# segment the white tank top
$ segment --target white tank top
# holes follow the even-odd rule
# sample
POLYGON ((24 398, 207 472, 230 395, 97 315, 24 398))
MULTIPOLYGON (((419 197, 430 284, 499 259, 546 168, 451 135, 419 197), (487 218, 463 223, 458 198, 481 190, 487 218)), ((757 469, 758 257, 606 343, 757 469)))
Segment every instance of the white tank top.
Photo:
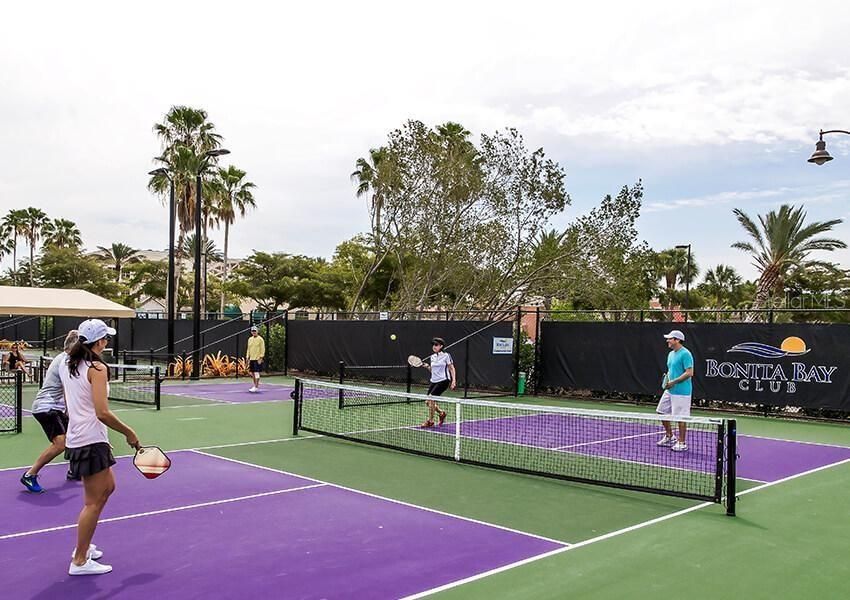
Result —
MULTIPOLYGON (((108 443, 108 431, 106 425, 99 421, 96 414, 92 393, 92 386, 88 379, 88 373, 89 367, 84 360, 78 364, 78 376, 71 376, 67 359, 63 363, 59 373, 64 389, 69 421, 66 437, 66 448, 76 448, 102 442, 108 443)), ((103 370, 107 367, 100 365, 103 370)))

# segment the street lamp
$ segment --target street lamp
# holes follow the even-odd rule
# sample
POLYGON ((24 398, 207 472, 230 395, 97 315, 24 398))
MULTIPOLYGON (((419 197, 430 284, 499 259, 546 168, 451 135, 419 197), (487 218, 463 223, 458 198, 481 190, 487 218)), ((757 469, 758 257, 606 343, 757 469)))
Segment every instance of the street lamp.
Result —
POLYGON ((176 303, 175 280, 175 251, 174 246, 176 213, 175 208, 175 182, 167 168, 162 167, 149 172, 149 176, 162 176, 168 179, 170 186, 169 215, 169 245, 167 295, 167 349, 170 365, 174 359, 175 331, 175 309, 176 303))
POLYGON ((826 150, 826 143, 823 139, 824 134, 838 133, 850 135, 850 131, 840 130, 820 130, 819 135, 819 139, 816 145, 816 150, 808 160, 808 162, 819 165, 822 165, 834 159, 826 150))
POLYGON ((687 249, 688 253, 687 254, 686 279, 685 281, 686 285, 685 308, 685 320, 687 323, 688 317, 688 311, 690 307, 689 302, 689 288, 691 268, 691 243, 686 245, 678 245, 674 248, 679 249, 687 249))
POLYGON ((204 155, 196 175, 195 237, 194 275, 193 320, 193 363, 191 379, 196 380, 200 378, 200 353, 201 333, 200 329, 201 309, 201 261, 200 257, 201 251, 202 221, 202 176, 208 166, 210 159, 229 154, 229 150, 219 148, 207 151, 204 155))

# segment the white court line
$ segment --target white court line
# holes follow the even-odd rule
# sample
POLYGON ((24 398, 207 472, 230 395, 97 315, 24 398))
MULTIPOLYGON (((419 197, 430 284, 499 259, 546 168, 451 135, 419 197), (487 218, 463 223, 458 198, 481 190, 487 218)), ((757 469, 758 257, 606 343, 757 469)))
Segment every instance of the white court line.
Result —
POLYGON ((184 417, 182 418, 178 418, 175 420, 180 421, 192 421, 207 420, 207 417, 184 417))
MULTIPOLYGON (((323 483, 317 483, 308 485, 285 489, 266 492, 231 498, 169 508, 103 519, 99 520, 98 524, 108 523, 187 510, 242 501, 258 498, 323 487, 328 485, 323 483)), ((0 541, 56 531, 76 528, 78 523, 70 524, 35 530, 13 533, 0 536, 0 541)))
POLYGON ((298 475, 294 473, 215 454, 194 450, 198 454, 235 463, 246 466, 309 480, 339 489, 380 500, 441 515, 474 523, 480 525, 494 528, 529 537, 535 538, 560 545, 569 546, 568 542, 536 534, 523 531, 492 523, 443 511, 387 497, 302 475, 298 475))
MULTIPOLYGON (((283 438, 255 441, 232 443, 190 448, 167 450, 167 453, 187 452, 199 450, 207 450, 245 446, 261 444, 273 443, 304 440, 316 438, 325 437, 316 433, 311 435, 300 435, 296 437, 283 438)), ((26 465, 24 466, 0 468, 0 472, 27 469, 32 465, 26 465)), ((50 462, 46 467, 64 465, 69 463, 67 461, 50 462)), ((134 456, 134 454, 125 454, 121 455, 114 455, 115 458, 129 458, 134 456)))
POLYGON ((598 444, 601 444, 649 436, 655 436, 659 435, 660 431, 652 431, 638 434, 605 439, 557 447, 553 450, 562 450, 598 444))
POLYGON ((795 440, 765 436, 745 434, 739 434, 738 437, 743 437, 776 441, 800 444, 820 446, 838 448, 850 450, 850 446, 846 446, 838 444, 833 444, 817 442, 807 441, 795 440))
MULTIPOLYGON (((572 544, 567 547, 558 549, 506 565, 415 594, 403 598, 402 600, 414 600, 422 598, 444 591, 502 572, 562 553, 574 550, 662 522, 714 505, 716 503, 704 502, 691 507, 592 538, 572 544)), ((850 458, 832 464, 819 467, 739 492, 736 497, 763 489, 836 466, 850 463, 850 458)))

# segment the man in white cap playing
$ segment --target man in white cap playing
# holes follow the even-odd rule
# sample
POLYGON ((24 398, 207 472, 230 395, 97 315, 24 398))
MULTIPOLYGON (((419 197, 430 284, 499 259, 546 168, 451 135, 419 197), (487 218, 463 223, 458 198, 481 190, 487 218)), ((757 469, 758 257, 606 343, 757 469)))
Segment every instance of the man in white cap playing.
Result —
MULTIPOLYGON (((692 379, 694 372, 694 362, 692 354, 683 344, 685 337, 681 331, 673 330, 664 336, 670 349, 667 359, 667 369, 662 382, 663 392, 656 412, 663 415, 681 416, 686 417, 690 416, 692 389, 692 379)), ((678 440, 674 435, 671 421, 663 420, 665 436, 656 443, 660 446, 669 446, 673 451, 680 452, 687 450, 686 436, 687 432, 687 423, 682 421, 678 422, 678 440)))

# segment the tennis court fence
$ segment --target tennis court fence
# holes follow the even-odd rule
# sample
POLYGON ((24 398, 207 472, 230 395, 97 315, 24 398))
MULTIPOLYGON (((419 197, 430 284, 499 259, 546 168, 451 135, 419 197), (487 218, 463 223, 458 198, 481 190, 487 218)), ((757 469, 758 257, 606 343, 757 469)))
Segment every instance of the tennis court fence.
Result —
MULTIPOLYGON (((154 407, 157 411, 161 409, 161 388, 164 377, 162 368, 158 366, 117 364, 107 364, 109 375, 109 400, 154 407)), ((36 379, 40 388, 43 384, 45 375, 53 359, 49 357, 42 356, 39 361, 36 379)))
POLYGON ((0 433, 21 433, 22 429, 23 411, 22 403, 23 373, 17 372, 13 374, 0 376, 0 433))
POLYGON ((356 442, 456 462, 533 475, 726 504, 726 514, 735 515, 736 423, 734 419, 665 416, 613 411, 590 410, 427 395, 296 378, 293 434, 305 431, 356 442), (664 434, 662 420, 687 422, 687 451, 678 452, 657 444, 664 434), (427 401, 434 401, 445 414, 441 420, 436 412, 433 425, 426 423, 428 412, 427 401))

